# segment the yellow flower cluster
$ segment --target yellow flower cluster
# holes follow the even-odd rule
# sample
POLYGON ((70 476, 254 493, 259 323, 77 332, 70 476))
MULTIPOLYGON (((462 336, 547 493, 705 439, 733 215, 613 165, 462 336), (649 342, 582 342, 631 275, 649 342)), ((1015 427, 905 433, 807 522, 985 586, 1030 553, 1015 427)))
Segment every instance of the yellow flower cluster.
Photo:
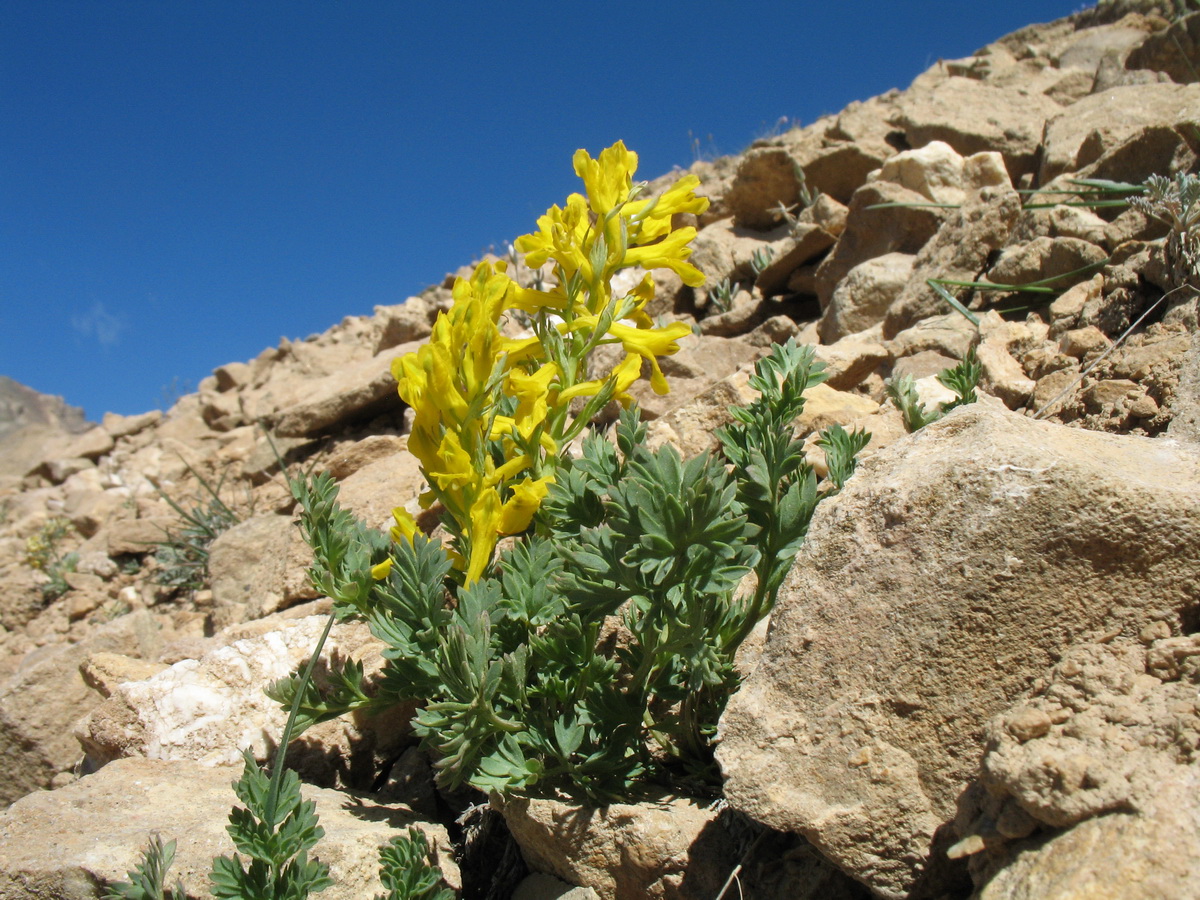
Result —
MULTIPOLYGON (((509 277, 504 263, 478 265, 471 278, 455 281, 452 308, 438 316, 429 343, 392 363, 401 399, 415 411, 408 448, 419 460, 429 486, 421 504, 442 503, 455 522, 460 538, 456 562, 467 584, 479 578, 490 563, 498 536, 525 531, 546 493, 562 446, 574 437, 603 403, 613 398, 628 402, 627 390, 648 362, 653 389, 662 394, 669 389, 656 358, 678 351, 677 340, 691 331, 683 322, 657 327, 644 310, 655 290, 649 273, 628 295, 614 296, 611 279, 618 271, 635 266, 673 269, 687 285, 702 285, 705 276, 687 261, 695 228, 671 228, 674 214, 704 212, 709 202, 693 193, 699 179, 687 175, 656 199, 636 199, 641 187, 632 182, 638 159, 619 142, 593 159, 582 149, 575 154, 574 165, 588 195, 570 194, 565 208, 553 207, 538 220, 539 231, 518 238, 516 245, 532 269, 553 262, 555 286, 545 290, 523 288, 509 277), (620 343, 626 357, 605 376, 588 378, 588 361, 597 345, 620 343), (516 309, 530 316, 533 336, 510 340, 500 332, 502 316, 516 309), (576 417, 571 414, 571 400, 590 398, 576 417)), ((411 540, 417 526, 410 514, 397 508, 393 538, 411 540)), ((386 562, 373 573, 382 578, 390 568, 386 562)))

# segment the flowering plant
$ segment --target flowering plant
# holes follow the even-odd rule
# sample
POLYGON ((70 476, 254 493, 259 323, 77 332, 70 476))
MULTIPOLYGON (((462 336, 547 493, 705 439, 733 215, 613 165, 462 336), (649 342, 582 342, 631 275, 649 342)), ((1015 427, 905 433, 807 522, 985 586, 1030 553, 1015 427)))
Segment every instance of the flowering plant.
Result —
MULTIPOLYGON (((656 327, 644 310, 655 289, 649 271, 632 291, 621 296, 612 290, 613 277, 623 269, 671 268, 689 285, 703 284, 704 276, 687 261, 694 227, 671 228, 674 214, 706 210, 708 201, 693 194, 699 179, 687 175, 662 197, 637 199, 642 188, 632 181, 638 158, 618 142, 594 159, 580 149, 573 162, 589 193, 570 195, 565 208, 553 207, 538 220, 539 230, 516 240, 530 267, 552 264, 556 284, 547 291, 521 287, 508 276, 504 264, 480 263, 471 278, 456 280, 453 307, 436 321, 430 341, 418 351, 397 359, 393 366, 401 397, 415 412, 408 447, 420 462, 430 487, 421 501, 427 507, 437 500, 447 510, 454 537, 453 559, 466 584, 477 580, 490 562, 498 536, 525 531, 553 479, 562 449, 578 435, 599 409, 614 398, 628 405, 627 389, 639 377, 644 361, 651 370, 653 388, 661 394, 669 390, 656 358, 677 351, 677 340, 691 331, 683 322, 656 327), (602 377, 588 377, 595 348, 618 342, 625 358, 602 377), (517 310, 529 316, 532 334, 516 340, 502 336, 501 318, 517 310), (581 410, 571 401, 587 398, 581 410)), ((394 536, 410 540, 416 527, 410 514, 397 509, 394 536)))
POLYGON ((594 159, 580 150, 573 161, 586 189, 538 219, 538 230, 516 241, 530 267, 553 266, 553 285, 535 289, 514 283, 503 264, 482 264, 454 286, 454 305, 437 319, 428 345, 395 361, 399 395, 415 411, 408 447, 419 460, 429 486, 420 501, 427 510, 440 503, 449 544, 427 537, 410 514, 398 508, 390 540, 337 507, 337 485, 326 475, 291 483, 313 553, 312 583, 333 600, 336 616, 362 618, 387 646, 382 675, 368 687, 360 665, 344 663, 323 691, 302 676, 281 680, 268 693, 293 709, 300 728, 357 709, 376 709, 414 698, 426 701, 412 724, 437 761, 440 782, 502 792, 563 791, 596 802, 627 798, 655 782, 708 791, 717 782, 710 748, 717 720, 738 680, 734 654, 769 609, 819 502, 840 488, 869 436, 832 428, 823 440, 831 475, 822 489, 790 425, 804 407, 803 392, 825 377, 810 348, 779 344, 757 364, 751 383, 760 398, 732 412, 735 421, 718 433, 724 453, 685 460, 670 445, 652 451, 628 389, 645 372, 657 393, 670 390, 657 359, 676 351, 687 324, 655 325, 645 310, 655 291, 649 269, 670 268, 687 284, 701 285, 704 276, 688 262, 694 227, 675 227, 675 215, 706 209, 690 174, 655 199, 632 181, 637 157, 618 142, 594 159), (597 413, 613 399, 625 406, 612 441, 588 428, 597 413), (595 372, 597 347, 619 344, 623 357, 607 371, 595 372), (614 274, 635 266, 647 271, 631 291, 614 290, 614 274), (503 317, 520 312, 531 325, 525 336, 506 336, 503 317), (494 560, 498 539, 507 534, 517 539, 494 560), (582 437, 578 456, 565 451, 582 437))

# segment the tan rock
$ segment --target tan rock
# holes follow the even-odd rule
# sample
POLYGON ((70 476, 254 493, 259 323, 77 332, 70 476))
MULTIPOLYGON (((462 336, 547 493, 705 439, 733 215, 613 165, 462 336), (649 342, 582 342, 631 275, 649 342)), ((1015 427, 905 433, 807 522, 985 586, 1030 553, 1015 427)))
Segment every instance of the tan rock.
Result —
POLYGON ((241 362, 233 362, 218 367, 212 371, 216 390, 222 392, 240 389, 246 386, 252 381, 254 370, 251 365, 241 362))
POLYGON ((821 255, 835 243, 835 236, 818 225, 808 225, 801 223, 792 228, 787 237, 775 247, 771 262, 758 275, 754 284, 765 299, 783 293, 786 289, 792 272, 821 255))
POLYGON ((749 286, 755 277, 751 264, 755 252, 792 250, 795 246, 787 225, 776 226, 771 230, 764 232, 735 224, 733 220, 723 220, 713 223, 702 230, 693 242, 693 253, 689 261, 707 275, 708 280, 705 286, 696 289, 699 307, 707 306, 709 293, 723 279, 749 286))
POLYGON ((554 800, 513 799, 500 804, 505 820, 530 867, 614 900, 643 900, 647 898, 677 898, 681 900, 711 900, 718 895, 736 865, 741 865, 736 883, 745 896, 769 900, 866 900, 862 889, 795 837, 764 835, 741 854, 736 843, 746 840, 743 825, 712 807, 683 797, 632 804, 614 804, 601 808, 585 808, 554 800))
POLYGON ((921 194, 885 181, 870 182, 856 191, 850 202, 845 231, 817 271, 816 280, 817 294, 823 309, 829 305, 834 291, 843 278, 859 264, 889 253, 915 254, 932 238, 947 215, 945 210, 923 206, 880 206, 886 204, 922 204, 927 201, 921 194))
POLYGON ((806 155, 803 165, 807 183, 812 190, 818 190, 842 204, 849 203, 854 192, 866 182, 870 172, 879 168, 881 164, 896 151, 883 140, 875 141, 862 140, 830 143, 806 155))
POLYGON ((847 390, 856 386, 883 363, 890 361, 890 355, 880 341, 881 329, 877 328, 848 335, 831 344, 819 344, 814 347, 815 358, 825 365, 826 384, 836 390, 847 390))
POLYGON ((1044 94, 1030 94, 1018 89, 993 86, 972 79, 951 77, 928 90, 914 89, 900 96, 897 103, 900 110, 897 123, 904 129, 909 146, 920 147, 934 141, 943 141, 963 156, 985 151, 997 151, 1003 156, 1006 168, 1014 180, 1034 171, 1043 128, 1046 121, 1061 112, 1061 107, 1044 94))
POLYGON ((112 518, 116 517, 124 505, 126 498, 112 491, 98 490, 79 490, 69 492, 66 501, 64 511, 77 532, 84 537, 91 537, 97 534, 112 518))
POLYGON ((76 644, 46 646, 26 658, 19 669, 0 690, 0 754, 5 760, 5 778, 0 786, 0 802, 11 802, 31 791, 47 787, 55 774, 72 769, 83 755, 70 730, 77 719, 100 704, 100 699, 85 683, 79 672, 80 664, 94 653, 105 651, 152 658, 163 645, 159 625, 150 613, 140 610, 93 629, 84 640, 76 644))
MULTIPOLYGON (((1200 641, 1194 636, 1164 637, 1148 643, 1120 640, 1105 644, 1084 644, 1071 648, 1028 700, 988 723, 981 789, 971 792, 955 823, 960 834, 981 836, 986 850, 970 860, 981 898, 1072 896, 1136 898, 1200 896, 1200 867, 1194 849, 1200 841, 1200 806, 1194 799, 1200 773, 1191 754, 1165 735, 1200 734, 1200 718, 1194 700, 1200 673, 1200 641), (1026 834, 1008 834, 993 827, 1015 819, 1014 812, 1050 832, 1051 840, 1022 841, 1026 834)), ((1158 621, 1154 632, 1170 634, 1170 627, 1158 621)))
POLYGON ((831 235, 840 236, 845 229, 848 207, 824 193, 820 193, 812 205, 801 211, 798 217, 800 222, 814 224, 822 228, 831 235))
POLYGON ((1194 62, 1200 55, 1200 19, 1190 16, 1184 16, 1175 21, 1167 28, 1151 34, 1130 50, 1125 60, 1125 67, 1130 70, 1150 70, 1165 74, 1173 83, 1186 84, 1200 81, 1194 62))
MULTIPOLYGON (((927 282, 931 279, 970 282, 982 271, 991 255, 1005 243, 1021 209, 1021 198, 1012 187, 1006 184, 1001 186, 988 186, 970 194, 968 201, 950 215, 934 237, 917 254, 909 280, 884 317, 884 335, 889 338, 922 319, 939 314, 949 309, 945 299, 927 282)), ((950 288, 951 292, 962 290, 950 288)))
POLYGON ((110 556, 135 555, 141 556, 155 551, 157 543, 166 540, 171 532, 178 531, 181 526, 179 518, 168 516, 156 516, 158 517, 131 519, 120 519, 111 523, 106 531, 107 547, 110 556))
POLYGON ((935 140, 917 149, 904 151, 888 159, 881 168, 872 174, 871 180, 882 180, 898 184, 923 196, 930 202, 956 205, 962 203, 966 198, 963 173, 963 157, 944 142, 935 140))
POLYGON ((95 690, 104 698, 110 697, 116 687, 125 682, 142 681, 168 668, 167 664, 130 657, 123 654, 102 651, 90 654, 80 665, 80 673, 87 685, 95 690))
POLYGON ((394 523, 391 513, 393 509, 417 498, 426 485, 416 457, 406 451, 385 456, 365 466, 343 480, 339 494, 339 502, 361 520, 373 527, 387 531, 394 523))
POLYGON ((342 480, 368 465, 383 459, 406 453, 407 437, 382 434, 372 435, 339 449, 337 453, 329 462, 328 470, 335 479, 342 480))
POLYGON ((1098 434, 1032 421, 982 401, 966 406, 865 461, 839 496, 821 507, 776 606, 762 662, 726 708, 718 751, 730 804, 761 822, 802 833, 841 868, 884 897, 903 897, 925 867, 935 829, 954 815, 957 798, 976 771, 982 726, 1026 692, 1062 649, 1090 635, 1136 634, 1149 622, 1166 621, 1179 630, 1200 570, 1200 523, 1193 514, 1200 495, 1200 451, 1149 439, 1098 434))
POLYGON ((797 177, 797 162, 787 150, 781 147, 763 147, 749 150, 742 158, 725 200, 738 225, 757 231, 768 231, 776 227, 782 219, 779 207, 790 207, 796 204, 799 198, 800 181, 797 177))
POLYGON ((215 627, 220 628, 249 619, 259 618, 309 596, 299 574, 307 567, 312 555, 289 516, 261 515, 245 520, 219 535, 209 547, 208 569, 213 593, 213 619, 215 627))
POLYGON ((1057 336, 1075 327, 1087 303, 1099 300, 1103 285, 1103 275, 1097 274, 1090 279, 1079 283, 1069 288, 1052 302, 1049 309, 1050 319, 1050 336, 1057 336))
POLYGON ((888 311, 912 276, 915 257, 909 254, 892 252, 869 259, 855 266, 838 285, 822 315, 820 328, 823 342, 831 344, 848 335, 865 330, 883 321, 888 311))
MULTIPOLYGON (((126 880, 127 873, 142 861, 142 853, 153 834, 176 842, 176 857, 167 882, 181 880, 189 897, 210 896, 208 876, 214 855, 232 855, 235 849, 226 829, 229 812, 238 802, 230 786, 241 774, 240 767, 207 768, 190 761, 122 760, 57 791, 30 795, 0 815, 0 896, 14 900, 50 898, 81 900, 99 896, 98 886, 126 880)), ((382 889, 378 877, 378 848, 413 825, 423 831, 450 886, 460 884, 445 828, 419 820, 405 809, 377 805, 370 797, 302 785, 302 797, 314 802, 324 835, 312 854, 329 866, 333 885, 320 896, 352 900, 373 896, 382 889)))
POLYGON ((513 894, 512 900, 599 900, 599 896, 593 889, 573 886, 553 876, 541 873, 536 873, 528 876, 519 884, 513 894))
POLYGON ((85 457, 94 461, 111 451, 114 445, 113 436, 103 428, 98 426, 80 435, 69 444, 63 456, 70 457, 85 457))
POLYGON ((1000 399, 1011 409, 1017 409, 1025 406, 1036 388, 1036 382, 1027 377, 1021 364, 1013 357, 1002 338, 988 338, 983 340, 977 350, 977 354, 982 370, 981 385, 984 390, 1000 399))
POLYGON ((834 389, 827 384, 821 383, 804 392, 805 404, 803 411, 794 424, 798 435, 803 436, 815 431, 821 431, 834 424, 845 425, 860 418, 871 415, 879 410, 879 404, 867 397, 854 393, 834 389))
POLYGON ((926 317, 884 343, 895 360, 928 350, 932 350, 952 359, 961 359, 977 338, 976 327, 956 311, 942 315, 926 317))
MULTIPOLYGON (((1101 247, 1075 237, 1043 237, 1036 238, 1025 244, 1006 248, 998 261, 987 273, 984 280, 997 284, 1018 285, 1060 277, 1084 268, 1097 266, 1107 259, 1107 255, 1101 247)), ((1071 284, 1064 280, 1061 285, 1071 284)))
POLYGON ((306 398, 280 412, 275 427, 279 434, 287 436, 305 436, 318 433, 354 420, 364 420, 386 409, 399 407, 395 381, 391 373, 391 361, 397 357, 420 348, 418 341, 387 349, 363 362, 347 366, 321 379, 306 392, 306 398))
POLYGON ((383 322, 380 336, 373 350, 377 353, 406 344, 423 341, 431 335, 433 323, 438 311, 435 305, 423 297, 410 297, 401 305, 389 307, 376 307, 376 316, 382 318, 383 322))
MULTIPOLYGON (((162 760, 192 760, 208 766, 235 765, 247 748, 261 761, 268 759, 283 728, 288 713, 264 694, 263 687, 296 671, 310 656, 328 617, 312 615, 254 637, 246 637, 209 652, 199 660, 185 659, 146 679, 117 684, 109 697, 77 725, 75 733, 93 765, 105 765, 116 759, 136 756, 162 760)), ((308 778, 326 783, 356 781, 368 787, 375 776, 374 755, 395 754, 409 739, 407 725, 414 709, 410 704, 373 717, 347 717, 313 727, 291 746, 288 760, 308 778)), ((336 624, 322 652, 325 663, 334 655, 361 660, 370 676, 382 667, 381 643, 370 636, 365 624, 336 624)))
POLYGON ((103 428, 115 439, 131 436, 155 425, 163 418, 160 410, 152 410, 145 413, 125 416, 112 413, 105 413, 102 423, 103 428))
POLYGON ((1063 353, 1076 359, 1090 361, 1106 351, 1112 346, 1112 341, 1102 332, 1094 326, 1087 326, 1082 328, 1065 331, 1059 338, 1059 347, 1063 353))
POLYGON ((1169 171, 1152 167, 1163 163, 1147 152, 1148 146, 1137 147, 1138 141, 1155 140, 1153 132, 1156 128, 1170 130, 1179 123, 1200 120, 1200 85, 1144 84, 1112 88, 1085 98, 1047 118, 1044 140, 1045 147, 1038 175, 1039 183, 1045 184, 1063 172, 1079 172, 1133 141, 1124 155, 1125 166, 1107 166, 1105 177, 1135 182, 1143 180, 1151 173, 1169 171))

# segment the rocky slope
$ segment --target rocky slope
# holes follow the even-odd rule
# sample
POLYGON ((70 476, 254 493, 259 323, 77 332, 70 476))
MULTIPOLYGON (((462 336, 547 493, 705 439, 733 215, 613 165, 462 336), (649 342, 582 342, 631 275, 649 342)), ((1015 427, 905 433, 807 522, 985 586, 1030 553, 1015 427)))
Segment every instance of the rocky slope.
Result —
MULTIPOLYGON (((521 851, 491 869, 535 873, 516 896, 675 897, 714 898, 734 868, 747 897, 1200 898, 1200 636, 1200 334, 1198 276, 1162 222, 1126 206, 1090 210, 1053 191, 1083 177, 1141 184, 1149 175, 1196 171, 1200 148, 1200 14, 1180 18, 1151 3, 1115 2, 1009 35, 966 59, 941 61, 910 85, 752 146, 740 156, 694 164, 712 206, 699 220, 694 261, 710 278, 706 289, 659 277, 654 311, 695 322, 695 335, 662 364, 673 392, 639 394, 655 440, 698 452, 744 394, 748 367, 774 341, 812 341, 831 372, 795 426, 803 436, 834 423, 865 427, 874 437, 851 484, 821 509, 774 613, 759 661, 721 722, 726 801, 714 808, 685 800, 587 810, 548 801, 509 802, 502 814, 521 851), (983 368, 982 399, 909 436, 883 380, 909 374, 928 403, 943 399, 934 376, 975 346, 983 368), (1055 278, 1050 296, 949 287, 979 322, 952 311, 928 280, 1014 285, 1055 278)), ((328 606, 305 583, 305 555, 276 459, 331 469, 352 511, 377 525, 421 490, 389 364, 422 342, 449 297, 450 279, 419 296, 219 369, 166 413, 108 417, 90 429, 55 406, 0 429, 0 749, 5 760, 0 821, 0 898, 94 897, 132 865, 151 831, 179 840, 178 869, 190 893, 201 897, 209 858, 230 848, 222 826, 241 748, 266 758, 283 719, 260 689, 304 660, 328 606), (209 580, 194 590, 157 542, 186 538, 178 507, 205 521, 218 513, 210 487, 240 521, 208 548, 209 580)), ((318 800, 337 886, 325 896, 370 896, 374 846, 403 823, 421 821, 454 883, 445 809, 398 713, 391 719, 326 722, 289 751, 318 800)), ((338 625, 330 649, 378 666, 380 646, 361 626, 338 625)), ((43 409, 25 389, 5 383, 0 406, 43 409)))

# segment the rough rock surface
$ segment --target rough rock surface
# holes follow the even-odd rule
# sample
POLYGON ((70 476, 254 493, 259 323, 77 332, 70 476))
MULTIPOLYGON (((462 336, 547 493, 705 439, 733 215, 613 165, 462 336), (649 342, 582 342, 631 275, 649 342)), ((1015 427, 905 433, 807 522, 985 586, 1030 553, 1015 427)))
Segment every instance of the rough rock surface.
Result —
MULTIPOLYGON (((307 660, 326 622, 326 617, 310 616, 282 628, 231 642, 197 660, 186 659, 144 680, 119 684, 108 699, 77 726, 76 733, 94 767, 118 758, 135 756, 165 760, 192 760, 207 765, 234 765, 246 749, 265 762, 286 719, 286 711, 262 692, 265 686, 296 671, 307 660)), ((310 728, 289 750, 289 758, 308 776, 324 781, 369 785, 375 778, 374 754, 391 755, 407 740, 407 722, 412 710, 402 708, 375 718, 348 717, 310 728)), ((381 644, 370 636, 363 624, 339 624, 332 630, 321 659, 353 657, 363 662, 368 674, 379 669, 381 644)))
POLYGON ((731 701, 722 722, 719 755, 731 804, 760 821, 803 834, 840 866, 884 896, 903 897, 920 876, 936 830, 953 816, 955 801, 974 772, 985 722, 1009 706, 1072 643, 1110 633, 1135 636, 1150 622, 1166 622, 1176 634, 1195 614, 1200 548, 1200 452, 1188 445, 1080 432, 1015 416, 991 404, 969 405, 872 457, 837 499, 821 507, 777 605, 761 665, 731 701))
POLYGON ((748 832, 729 813, 682 798, 637 804, 612 804, 601 809, 583 808, 554 800, 511 800, 502 805, 503 814, 530 867, 593 890, 600 896, 614 900, 641 900, 645 898, 677 898, 681 900, 709 900, 718 895, 736 866, 741 865, 738 882, 745 895, 771 900, 866 900, 868 893, 814 852, 801 838, 748 832))
MULTIPOLYGON (((206 767, 193 762, 132 759, 119 761, 59 791, 29 794, 0 815, 0 895, 8 900, 91 900, 102 896, 106 885, 126 878, 126 873, 141 862, 141 854, 153 834, 177 843, 175 862, 168 875, 171 885, 178 877, 190 897, 210 897, 208 877, 213 856, 232 854, 235 848, 226 831, 229 811, 238 802, 230 786, 240 775, 239 767, 206 767)), ((444 827, 420 821, 409 810, 379 805, 367 797, 307 786, 301 787, 305 799, 314 801, 324 836, 313 853, 330 867, 333 884, 321 897, 361 900, 379 892, 378 848, 410 825, 422 829, 449 884, 458 886, 458 875, 444 827)))
POLYGON ((1196 635, 1169 637, 1170 625, 1158 621, 1141 630, 1141 643, 1120 639, 1107 644, 1082 644, 1070 649, 1033 694, 989 723, 981 780, 958 812, 957 830, 969 840, 982 840, 983 850, 970 858, 981 898, 1059 896, 1117 898, 1200 897, 1200 805, 1194 800, 1200 779, 1200 720, 1195 699, 1200 678, 1200 639, 1196 635))
POLYGON ((81 749, 70 731, 74 722, 100 703, 101 698, 86 684, 78 669, 91 653, 114 652, 139 656, 153 655, 164 644, 159 628, 149 614, 142 612, 121 618, 93 632, 86 640, 74 645, 50 645, 26 657, 21 667, 0 690, 0 752, 5 760, 5 777, 0 785, 0 802, 9 803, 31 791, 49 787, 55 776, 72 771, 82 757, 81 749))

